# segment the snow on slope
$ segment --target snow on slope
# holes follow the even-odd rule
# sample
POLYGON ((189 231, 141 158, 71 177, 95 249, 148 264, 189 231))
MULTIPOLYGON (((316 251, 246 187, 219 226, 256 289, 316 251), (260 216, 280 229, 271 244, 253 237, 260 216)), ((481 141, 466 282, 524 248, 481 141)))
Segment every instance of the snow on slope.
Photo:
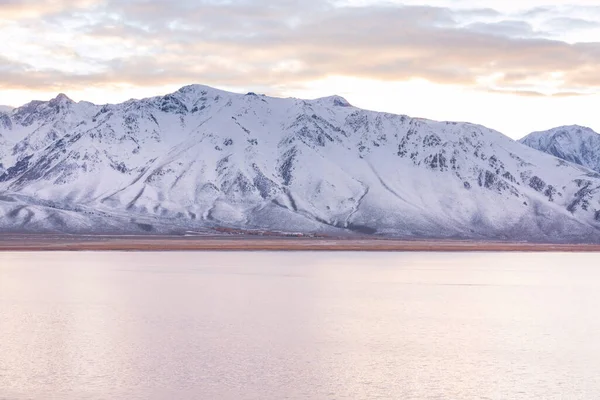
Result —
POLYGON ((521 143, 567 161, 582 165, 595 171, 600 172, 600 135, 591 129, 584 127, 575 125, 558 127, 547 131, 536 132, 532 133, 520 140, 521 143))
POLYGON ((522 145, 493 130, 467 123, 438 122, 358 109, 339 96, 310 100, 272 98, 252 93, 234 94, 199 85, 191 85, 165 96, 101 106, 83 102, 75 103, 62 94, 49 102, 32 102, 5 115, 0 122, 0 206, 2 229, 85 231, 173 231, 220 226, 306 232, 360 232, 412 237, 447 237, 579 241, 600 241, 600 175, 522 145))

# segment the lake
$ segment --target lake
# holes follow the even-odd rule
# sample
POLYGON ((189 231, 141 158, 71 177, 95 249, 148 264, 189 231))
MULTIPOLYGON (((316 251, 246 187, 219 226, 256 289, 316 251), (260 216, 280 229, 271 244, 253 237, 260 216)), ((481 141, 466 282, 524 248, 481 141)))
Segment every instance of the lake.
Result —
POLYGON ((452 253, 333 253, 329 252, 145 253, 0 253, 0 399, 424 399, 597 399, 600 389, 600 254, 452 253))

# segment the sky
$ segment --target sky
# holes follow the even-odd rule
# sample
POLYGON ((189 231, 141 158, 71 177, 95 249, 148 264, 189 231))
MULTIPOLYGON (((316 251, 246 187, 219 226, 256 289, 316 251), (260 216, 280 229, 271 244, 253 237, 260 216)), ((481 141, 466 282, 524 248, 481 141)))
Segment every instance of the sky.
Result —
POLYGON ((314 98, 338 94, 357 107, 439 120, 466 121, 482 124, 514 138, 561 125, 581 124, 600 132, 600 4, 597 0, 553 1, 537 0, 403 0, 0 0, 0 104, 18 106, 34 99, 48 100, 63 92, 76 101, 85 100, 101 104, 170 93, 185 85, 197 83, 242 93, 252 91, 280 97, 314 98))

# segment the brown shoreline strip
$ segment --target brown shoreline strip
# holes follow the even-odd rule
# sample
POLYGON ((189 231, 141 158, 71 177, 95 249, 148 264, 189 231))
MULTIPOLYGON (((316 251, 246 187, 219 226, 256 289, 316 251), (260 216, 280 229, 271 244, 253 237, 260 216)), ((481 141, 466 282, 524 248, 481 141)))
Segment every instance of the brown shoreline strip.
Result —
POLYGON ((600 252, 600 244, 555 244, 455 241, 442 241, 426 240, 420 241, 389 239, 319 239, 238 237, 234 238, 224 237, 217 238, 213 237, 113 237, 71 236, 48 238, 41 236, 18 235, 9 237, 0 237, 0 251, 394 251, 415 252, 428 251, 443 252, 504 251, 527 252, 600 252))

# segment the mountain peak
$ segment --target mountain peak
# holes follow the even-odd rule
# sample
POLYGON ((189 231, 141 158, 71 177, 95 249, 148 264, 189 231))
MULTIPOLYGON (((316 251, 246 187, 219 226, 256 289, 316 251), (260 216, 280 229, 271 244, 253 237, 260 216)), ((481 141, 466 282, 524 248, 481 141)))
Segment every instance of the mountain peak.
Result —
POLYGON ((212 87, 200 84, 192 84, 184 86, 177 90, 177 92, 182 93, 186 93, 186 94, 190 93, 194 93, 211 90, 215 90, 212 87))
POLYGON ((182 87, 172 94, 182 95, 188 98, 194 98, 202 96, 211 95, 216 95, 233 94, 231 92, 215 88, 207 85, 199 84, 191 84, 182 87))
POLYGON ((566 130, 572 133, 575 133, 580 134, 584 132, 589 133, 596 133, 594 130, 588 127, 579 125, 566 125, 568 126, 564 126, 557 128, 561 130, 566 130))
POLYGON ((519 142, 535 149, 552 155, 561 159, 575 163, 591 169, 600 172, 600 135, 590 128, 578 125, 567 125, 554 128, 546 131, 534 132, 521 139, 519 142))
POLYGON ((63 93, 60 93, 53 99, 48 102, 51 104, 56 104, 63 105, 72 104, 75 102, 68 97, 68 96, 63 93))
POLYGON ((337 95, 332 95, 334 96, 329 96, 316 99, 316 101, 323 104, 327 104, 342 107, 351 107, 351 105, 344 97, 337 95))

